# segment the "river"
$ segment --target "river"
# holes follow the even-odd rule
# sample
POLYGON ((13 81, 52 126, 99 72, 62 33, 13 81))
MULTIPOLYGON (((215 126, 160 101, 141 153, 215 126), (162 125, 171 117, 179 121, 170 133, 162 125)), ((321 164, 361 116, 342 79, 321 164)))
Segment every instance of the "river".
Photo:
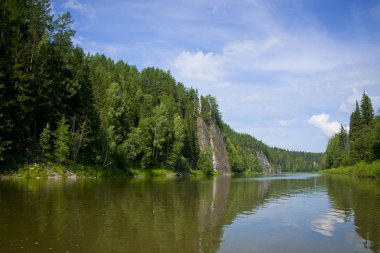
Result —
POLYGON ((249 178, 239 178, 223 176, 207 179, 182 178, 162 179, 98 179, 64 180, 41 180, 6 179, 0 180, 0 252, 141 252, 292 252, 380 252, 380 182, 376 181, 308 174, 291 174, 249 178))

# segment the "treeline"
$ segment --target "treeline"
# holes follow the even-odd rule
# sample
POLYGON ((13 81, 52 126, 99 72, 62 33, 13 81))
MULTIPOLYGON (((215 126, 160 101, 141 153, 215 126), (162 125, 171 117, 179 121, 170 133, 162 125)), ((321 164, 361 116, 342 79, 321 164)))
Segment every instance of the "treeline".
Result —
POLYGON ((325 170, 326 169, 335 168, 341 166, 349 166, 363 161, 367 163, 380 159, 380 115, 375 116, 371 101, 371 99, 364 92, 360 104, 356 100, 356 107, 350 118, 349 128, 348 130, 342 125, 339 133, 335 134, 329 141, 327 147, 323 160, 325 170))
POLYGON ((176 82, 170 73, 154 68, 147 68, 140 72, 134 67, 122 61, 116 63, 102 55, 87 56, 80 47, 73 47, 72 38, 75 33, 71 28, 72 21, 69 13, 60 14, 56 20, 52 15, 49 0, 10 0, 1 2, 0 13, 1 17, 0 52, 1 57, 0 72, 0 125, 0 158, 7 167, 23 162, 30 162, 47 160, 63 163, 69 161, 92 163, 102 168, 113 166, 169 167, 179 169, 190 167, 196 168, 198 159, 197 126, 199 99, 197 91, 176 82))
POLYGON ((207 125, 212 121, 225 132, 230 161, 235 171, 248 170, 260 170, 256 150, 263 150, 272 162, 285 171, 313 168, 315 157, 306 153, 296 153, 268 147, 248 135, 237 134, 224 125, 215 97, 209 96, 199 96, 197 90, 188 88, 175 80, 169 72, 154 68, 146 68, 141 71, 123 61, 116 62, 102 55, 86 55, 81 48, 73 45, 72 39, 75 34, 71 27, 73 22, 69 13, 64 13, 55 18, 51 13, 51 6, 49 0, 8 0, 0 2, 0 169, 16 168, 25 163, 43 163, 48 161, 64 164, 73 162, 77 164, 90 164, 102 169, 115 168, 168 168, 179 171, 187 170, 191 168, 204 169, 202 164, 212 164, 212 156, 207 152, 199 150, 197 120, 201 116, 207 125))
POLYGON ((232 170, 238 172, 242 172, 246 170, 261 172, 263 168, 262 165, 258 159, 257 155, 260 151, 266 156, 274 168, 281 172, 313 171, 319 170, 322 167, 320 166, 322 155, 321 153, 302 152, 286 150, 269 146, 258 140, 248 134, 237 133, 227 125, 224 123, 224 131, 226 138, 226 143, 232 170))

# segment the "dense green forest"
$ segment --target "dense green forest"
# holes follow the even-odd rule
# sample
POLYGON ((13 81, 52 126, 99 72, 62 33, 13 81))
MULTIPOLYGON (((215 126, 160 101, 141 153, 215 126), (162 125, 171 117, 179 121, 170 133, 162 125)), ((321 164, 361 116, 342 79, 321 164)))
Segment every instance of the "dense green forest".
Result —
POLYGON ((323 167, 326 169, 335 168, 341 166, 348 166, 363 162, 370 163, 380 158, 380 115, 375 116, 371 101, 371 99, 364 92, 360 104, 356 101, 356 107, 350 118, 349 128, 348 130, 342 125, 339 133, 335 134, 329 141, 323 160, 323 167))
POLYGON ((302 152, 296 151, 290 151, 274 147, 271 147, 256 139, 248 134, 237 133, 232 129, 228 125, 224 124, 224 131, 226 138, 226 143, 231 165, 233 171, 249 170, 258 171, 262 169, 257 157, 257 152, 261 152, 265 155, 276 170, 284 172, 311 171, 315 171, 320 169, 320 162, 322 157, 321 153, 302 152))
POLYGON ((53 162, 59 164, 89 164, 103 170, 111 168, 167 168, 177 171, 185 171, 191 169, 202 169, 200 162, 202 155, 198 142, 197 131, 197 120, 200 116, 207 123, 213 121, 224 131, 233 171, 252 170, 261 171, 256 152, 260 150, 266 154, 274 165, 286 171, 309 169, 318 169, 321 155, 301 152, 291 152, 267 146, 248 135, 238 134, 224 124, 215 98, 209 95, 201 97, 195 89, 186 87, 174 79, 170 72, 151 67, 140 71, 134 66, 122 61, 115 62, 103 55, 88 55, 79 47, 73 45, 72 39, 76 32, 71 27, 73 22, 70 13, 64 13, 55 18, 51 13, 50 0, 7 0, 0 3, 0 154, 0 170, 16 168, 23 164, 53 162))

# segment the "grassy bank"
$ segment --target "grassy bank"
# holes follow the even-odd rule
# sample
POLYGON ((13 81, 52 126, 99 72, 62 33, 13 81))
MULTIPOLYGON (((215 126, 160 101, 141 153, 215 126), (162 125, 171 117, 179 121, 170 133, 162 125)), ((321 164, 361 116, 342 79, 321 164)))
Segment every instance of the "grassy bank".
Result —
MULTIPOLYGON (((190 169, 186 172, 180 172, 171 170, 163 167, 159 168, 144 168, 140 167, 130 168, 125 168, 107 167, 106 169, 90 165, 85 165, 73 162, 74 161, 67 161, 64 163, 57 163, 48 161, 50 162, 33 163, 25 164, 16 169, 0 172, 0 177, 29 178, 85 178, 118 177, 135 177, 139 178, 160 177, 174 177, 178 176, 205 177, 210 177, 222 175, 220 172, 214 171, 205 171, 197 169, 190 169)), ((250 170, 239 173, 234 172, 230 175, 239 176, 251 176, 260 175, 264 173, 255 171, 250 170)))
POLYGON ((50 162, 45 163, 38 163, 26 164, 18 169, 2 173, 2 177, 36 178, 82 178, 105 177, 173 177, 177 176, 177 172, 163 168, 153 169, 131 168, 124 168, 122 169, 110 167, 106 169, 99 168, 94 166, 84 165, 72 162, 62 164, 50 162))
POLYGON ((45 163, 38 163, 26 164, 16 170, 8 171, 5 176, 13 177, 30 178, 65 178, 88 177, 105 177, 115 175, 119 175, 123 173, 115 169, 107 170, 102 170, 98 168, 90 166, 83 165, 71 162, 66 164, 62 164, 50 162, 45 163))
POLYGON ((376 160, 375 162, 369 163, 361 162, 351 166, 341 167, 324 170, 320 172, 324 174, 335 175, 346 175, 358 177, 368 178, 372 178, 380 180, 380 160, 376 160))

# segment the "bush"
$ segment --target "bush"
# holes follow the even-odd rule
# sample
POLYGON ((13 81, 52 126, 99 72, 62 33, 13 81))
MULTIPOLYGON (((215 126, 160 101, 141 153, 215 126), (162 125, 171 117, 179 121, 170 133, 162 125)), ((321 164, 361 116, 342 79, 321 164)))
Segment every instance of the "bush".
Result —
POLYGON ((328 169, 322 171, 320 172, 324 174, 337 175, 349 175, 359 177, 371 178, 380 179, 380 160, 377 160, 371 163, 360 162, 356 164, 351 166, 328 169))

